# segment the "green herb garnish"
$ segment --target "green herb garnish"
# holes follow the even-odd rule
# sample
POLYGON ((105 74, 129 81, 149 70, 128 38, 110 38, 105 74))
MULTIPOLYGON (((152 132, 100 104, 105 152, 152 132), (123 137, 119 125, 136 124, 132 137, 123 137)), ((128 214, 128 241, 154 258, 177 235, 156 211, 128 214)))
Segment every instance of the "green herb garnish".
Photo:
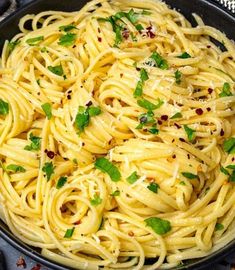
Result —
POLYGON ((157 193, 159 188, 159 185, 156 183, 150 183, 147 187, 149 190, 155 193, 157 193))
POLYGON ((111 196, 116 197, 114 196, 119 196, 120 194, 120 190, 115 190, 114 192, 110 194, 111 196))
POLYGON ((159 108, 165 103, 160 99, 158 97, 158 104, 154 104, 147 100, 143 98, 143 99, 138 100, 137 102, 139 106, 148 110, 149 111, 151 111, 159 108))
POLYGON ((52 67, 54 66, 48 66, 48 70, 55 74, 55 75, 62 76, 64 75, 64 73, 62 65, 61 64, 59 65, 52 67))
POLYGON ((7 115, 9 112, 9 104, 3 100, 1 98, 0 101, 0 115, 7 115))
POLYGON ((25 168, 24 168, 21 166, 13 164, 11 164, 7 166, 6 169, 8 171, 15 172, 13 173, 21 172, 25 172, 26 171, 25 168))
POLYGON ((170 221, 155 217, 150 217, 152 218, 145 219, 146 226, 148 226, 152 228, 154 232, 160 235, 164 235, 165 234, 171 230, 171 226, 170 221))
POLYGON ((198 179, 198 176, 189 172, 182 172, 182 175, 187 178, 190 179, 198 179))
POLYGON ((67 25, 61 26, 59 28, 60 31, 68 32, 74 29, 77 29, 75 25, 71 24, 67 25))
POLYGON ((169 67, 167 61, 161 56, 156 52, 152 52, 154 53, 149 57, 155 61, 156 66, 163 70, 168 69, 169 67))
POLYGON ((43 42, 44 38, 43 36, 38 36, 38 37, 27 39, 26 42, 28 45, 33 46, 38 45, 42 40, 43 42))
POLYGON ((66 234, 65 232, 64 238, 71 238, 74 232, 75 228, 74 227, 70 229, 67 229, 66 234))
POLYGON ((216 223, 215 227, 215 231, 223 230, 224 229, 224 225, 220 223, 216 223))
POLYGON ((219 97, 233 96, 232 95, 232 94, 230 90, 231 90, 230 84, 226 82, 225 82, 223 86, 222 91, 219 95, 219 97))
POLYGON ((128 183, 132 184, 136 182, 139 178, 139 176, 138 176, 136 171, 135 171, 126 179, 128 183))
POLYGON ((54 175, 54 167, 52 162, 46 162, 43 167, 42 170, 42 171, 46 173, 47 181, 49 181, 52 175, 53 173, 54 175))
POLYGON ((28 151, 36 150, 34 151, 36 151, 40 149, 41 145, 41 138, 33 135, 33 133, 30 133, 30 137, 29 138, 31 142, 31 144, 26 146, 25 147, 24 149, 28 151))
POLYGON ((71 46, 75 43, 77 36, 76 34, 70 33, 66 33, 66 34, 61 36, 58 43, 59 45, 64 46, 66 47, 71 46))
POLYGON ((52 107, 50 103, 46 103, 42 105, 41 106, 48 119, 50 120, 52 116, 52 107))
POLYGON ((179 112, 177 112, 177 113, 173 115, 170 119, 173 119, 182 118, 182 114, 179 112))
POLYGON ((178 69, 175 73, 175 79, 177 84, 180 84, 181 82, 182 74, 178 69))
POLYGON ((56 188, 59 189, 63 187, 67 181, 67 177, 61 176, 63 177, 60 177, 56 185, 56 188))
POLYGON ((15 40, 17 41, 12 41, 8 43, 9 54, 13 53, 12 52, 19 43, 20 45, 20 40, 15 40))
POLYGON ((177 57, 183 59, 191 58, 191 55, 186 52, 182 53, 182 54, 177 57))
POLYGON ((190 142, 194 140, 195 136, 195 133, 196 131, 190 128, 186 125, 184 125, 184 129, 187 135, 188 139, 190 142))
POLYGON ((235 152, 235 137, 232 137, 224 141, 223 146, 224 151, 228 153, 229 154, 234 154, 235 152))
POLYGON ((102 200, 99 195, 95 194, 93 199, 90 200, 90 202, 92 206, 96 206, 102 203, 102 200))
POLYGON ((112 181, 116 182, 120 180, 121 178, 121 174, 118 168, 107 159, 103 157, 99 158, 98 158, 95 163, 95 167, 103 172, 107 173, 110 177, 112 181))

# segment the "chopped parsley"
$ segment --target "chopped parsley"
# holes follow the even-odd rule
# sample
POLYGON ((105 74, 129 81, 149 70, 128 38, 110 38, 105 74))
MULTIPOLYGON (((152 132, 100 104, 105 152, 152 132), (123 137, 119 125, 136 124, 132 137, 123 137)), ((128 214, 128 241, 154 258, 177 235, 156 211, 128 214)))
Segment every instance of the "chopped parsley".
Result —
POLYGON ((15 172, 13 173, 21 172, 25 172, 26 171, 25 168, 24 168, 21 166, 13 164, 11 164, 7 166, 6 169, 8 171, 15 172))
POLYGON ((33 135, 33 133, 30 133, 30 137, 29 138, 31 142, 31 144, 26 146, 25 147, 24 149, 28 151, 33 151, 31 150, 35 151, 39 150, 41 146, 41 138, 33 135))
POLYGON ((190 128, 186 125, 184 125, 184 129, 187 135, 188 139, 190 142, 194 140, 195 136, 195 133, 196 131, 190 128))
POLYGON ((50 103, 46 103, 42 105, 41 106, 48 119, 50 120, 52 116, 52 107, 50 103))
POLYGON ((110 195, 114 197, 119 196, 120 196, 120 190, 115 190, 114 192, 110 194, 110 195))
POLYGON ((139 106, 148 110, 149 111, 151 111, 159 108, 165 103, 160 99, 158 97, 158 104, 154 104, 147 100, 143 98, 141 100, 140 98, 137 102, 139 106))
POLYGON ((142 129, 145 125, 152 124, 156 124, 156 120, 154 118, 154 113, 151 111, 146 112, 148 113, 144 113, 139 116, 139 120, 140 124, 135 128, 138 129, 142 129))
POLYGON ((63 176, 61 177, 60 177, 56 185, 56 188, 59 189, 63 187, 67 181, 67 177, 63 176))
POLYGON ((95 164, 95 168, 101 170, 103 172, 107 173, 110 177, 112 181, 116 182, 120 180, 121 178, 121 174, 118 168, 107 159, 103 157, 99 158, 97 158, 95 164))
POLYGON ((150 133, 155 135, 159 133, 159 129, 156 128, 156 124, 155 126, 153 125, 154 126, 147 130, 150 132, 150 133))
POLYGON ((150 217, 152 218, 145 219, 146 226, 151 227, 156 234, 163 235, 170 231, 171 229, 171 225, 169 221, 167 220, 162 219, 157 217, 150 217))
POLYGON ((3 100, 1 98, 0 101, 0 115, 7 115, 9 112, 9 104, 3 100))
POLYGON ((64 75, 64 73, 62 65, 61 64, 59 65, 52 67, 54 66, 48 66, 48 70, 55 74, 55 75, 62 76, 64 75))
POLYGON ((224 151, 228 153, 229 154, 234 154, 235 152, 235 137, 232 137, 224 141, 223 146, 224 151))
POLYGON ((173 119, 182 118, 182 114, 179 112, 175 113, 170 119, 173 119))
POLYGON ((33 46, 38 45, 42 40, 43 42, 44 38, 43 36, 38 36, 38 37, 27 39, 26 42, 28 45, 33 46))
POLYGON ((186 52, 182 53, 182 54, 177 57, 183 59, 191 58, 191 55, 186 52))
POLYGON ((186 183, 183 181, 179 182, 180 185, 186 186, 186 183))
POLYGON ((64 238, 71 238, 74 232, 75 228, 74 226, 73 228, 69 229, 67 229, 66 234, 65 232, 64 238))
POLYGON ((225 82, 223 85, 222 91, 219 95, 219 97, 233 96, 232 95, 232 94, 230 90, 231 90, 231 87, 229 83, 225 82))
POLYGON ((15 40, 17 41, 12 41, 8 43, 8 46, 9 54, 13 53, 12 52, 19 43, 20 45, 20 40, 15 40))
POLYGON ((59 27, 60 32, 61 31, 68 32, 74 29, 77 29, 75 25, 71 24, 67 25, 64 25, 59 27))
POLYGON ((222 167, 220 169, 221 172, 228 176, 229 176, 228 181, 233 182, 235 182, 235 165, 230 165, 226 166, 226 168, 222 167), (230 170, 232 170, 231 174, 230 172, 229 169, 230 170))
POLYGON ((89 125, 90 117, 96 116, 100 114, 101 112, 101 111, 100 107, 96 107, 92 106, 86 108, 82 106, 79 106, 78 112, 75 119, 75 127, 80 130, 80 132, 84 131, 84 128, 88 126, 89 125))
POLYGON ((215 231, 223 230, 224 229, 224 225, 220 223, 216 223, 215 227, 215 231))
POLYGON ((132 184, 136 182, 139 178, 139 177, 136 171, 135 171, 128 177, 126 178, 128 179, 126 179, 128 183, 132 184))
POLYGON ((96 206, 102 203, 102 200, 99 195, 95 194, 93 198, 93 199, 90 200, 90 202, 92 206, 96 206))
POLYGON ((58 43, 59 45, 64 46, 66 47, 71 46, 75 43, 77 36, 76 34, 70 33, 66 33, 66 34, 61 36, 58 43))
POLYGON ((156 183, 150 183, 147 187, 149 190, 155 193, 157 193, 159 188, 159 185, 156 183))
POLYGON ((155 66, 159 67, 160 69, 165 70, 169 68, 167 61, 161 56, 156 52, 152 52, 154 53, 149 57, 155 61, 155 66))
POLYGON ((184 177, 192 180, 193 179, 198 179, 198 176, 192 173, 188 172, 182 172, 182 174, 184 177))
POLYGON ((52 175, 53 173, 54 175, 54 167, 52 162, 46 162, 43 167, 42 170, 42 171, 46 173, 47 181, 49 181, 52 175))
POLYGON ((142 96, 143 92, 143 90, 144 82, 148 80, 149 78, 147 72, 144 68, 141 68, 140 73, 140 79, 137 84, 133 95, 135 96, 133 97, 138 97, 142 96))
POLYGON ((175 73, 175 79, 177 84, 180 84, 181 83, 182 75, 182 74, 178 69, 175 73))

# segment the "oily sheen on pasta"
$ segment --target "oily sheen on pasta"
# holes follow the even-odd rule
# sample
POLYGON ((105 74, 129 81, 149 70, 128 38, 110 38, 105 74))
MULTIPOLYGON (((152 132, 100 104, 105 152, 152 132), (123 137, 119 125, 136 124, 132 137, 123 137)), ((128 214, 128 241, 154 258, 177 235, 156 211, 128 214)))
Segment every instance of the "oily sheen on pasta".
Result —
POLYGON ((198 25, 194 28, 181 14, 159 1, 117 0, 96 0, 87 3, 80 11, 70 12, 45 11, 35 15, 27 15, 19 21, 20 32, 10 41, 6 41, 2 53, 0 73, 0 216, 18 238, 31 246, 40 248, 44 256, 57 262, 78 269, 163 269, 175 267, 187 260, 206 256, 225 245, 235 237, 235 117, 234 81, 235 77, 235 46, 226 36, 217 30, 204 24, 200 17, 193 15, 198 25))

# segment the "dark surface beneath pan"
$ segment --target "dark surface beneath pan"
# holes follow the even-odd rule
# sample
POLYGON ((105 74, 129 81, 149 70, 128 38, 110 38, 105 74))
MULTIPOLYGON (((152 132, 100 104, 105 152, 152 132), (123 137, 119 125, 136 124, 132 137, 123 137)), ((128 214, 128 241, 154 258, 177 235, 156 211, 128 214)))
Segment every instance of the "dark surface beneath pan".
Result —
MULTIPOLYGON (((209 0, 165 0, 166 3, 175 8, 181 11, 192 24, 195 23, 191 15, 192 13, 196 13, 202 17, 205 23, 218 29, 225 33, 230 39, 235 39, 234 32, 235 18, 225 10, 221 9, 222 8, 209 0)), ((0 23, 0 52, 6 39, 10 39, 19 32, 18 27, 19 19, 26 14, 35 13, 47 10, 76 11, 80 9, 88 0, 71 0, 67 1, 63 0, 38 0, 22 8, 0 23)), ((40 251, 26 245, 14 237, 7 227, 0 221, 0 236, 23 253, 31 257, 35 260, 55 270, 66 270, 67 268, 46 259, 40 255, 40 251)), ((188 261, 185 265, 176 269, 209 269, 209 267, 231 253, 235 251, 235 240, 230 243, 218 251, 204 258, 195 260, 188 261)))

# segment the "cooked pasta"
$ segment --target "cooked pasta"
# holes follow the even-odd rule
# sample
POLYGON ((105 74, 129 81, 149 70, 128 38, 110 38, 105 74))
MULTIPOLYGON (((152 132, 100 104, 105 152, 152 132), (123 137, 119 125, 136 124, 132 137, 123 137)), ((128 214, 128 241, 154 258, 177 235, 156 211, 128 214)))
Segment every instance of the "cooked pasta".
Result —
POLYGON ((79 269, 163 269, 175 267, 187 260, 206 256, 225 245, 234 238, 235 228, 235 135, 235 101, 234 90, 235 68, 235 45, 221 32, 204 24, 200 17, 194 14, 197 26, 193 27, 185 17, 162 2, 149 0, 92 0, 79 11, 69 12, 47 11, 23 17, 19 23, 20 32, 10 41, 6 41, 2 52, 0 74, 0 217, 7 224, 14 235, 27 244, 41 249, 43 256, 62 264, 79 269))

